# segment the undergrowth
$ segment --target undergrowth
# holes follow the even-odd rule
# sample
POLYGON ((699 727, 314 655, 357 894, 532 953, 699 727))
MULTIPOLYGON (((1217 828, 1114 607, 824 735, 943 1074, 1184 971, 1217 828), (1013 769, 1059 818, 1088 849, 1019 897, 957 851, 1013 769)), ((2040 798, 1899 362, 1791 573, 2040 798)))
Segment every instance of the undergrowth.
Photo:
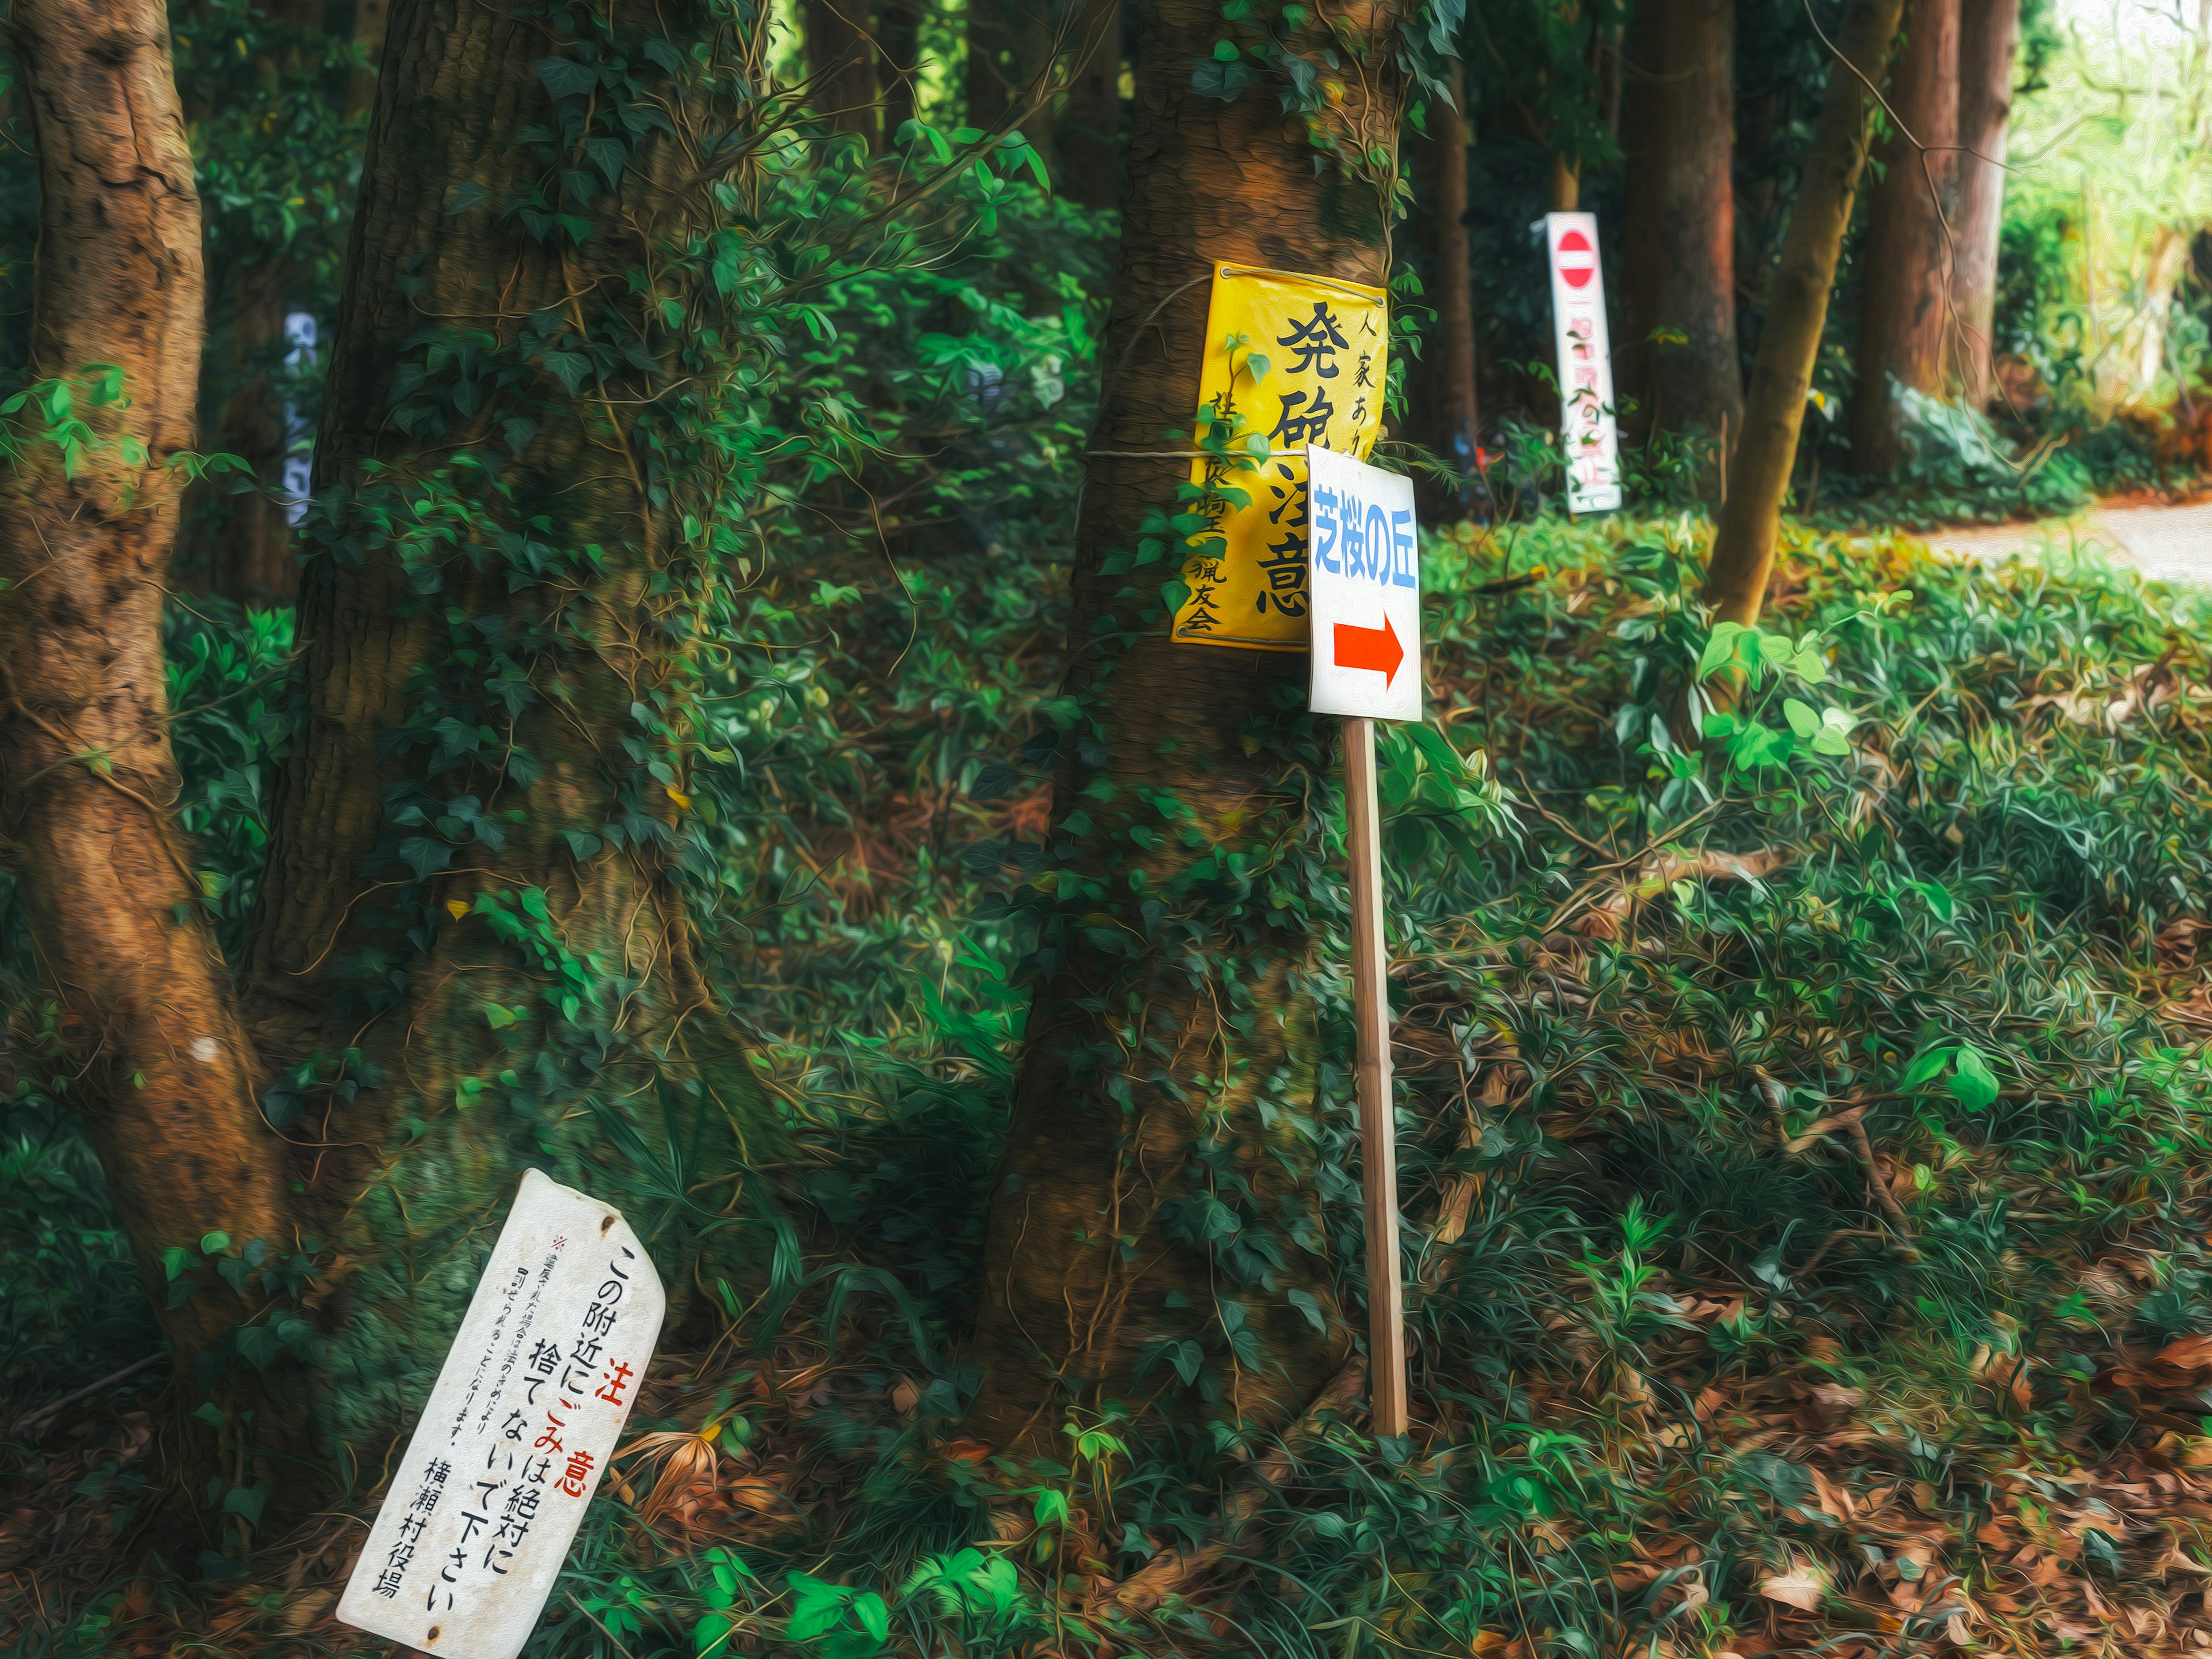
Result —
MULTIPOLYGON (((666 1352, 532 1650, 539 1655, 1163 1653, 1618 1655, 2176 1650, 2204 1644, 2212 1340, 2203 1042, 2212 1004, 2197 957, 2212 913, 2212 666, 2197 641, 2202 600, 2106 568, 1939 563, 1908 538, 1792 532, 1764 636, 1709 641, 1692 601, 1706 527, 1688 518, 1574 525, 1547 520, 1433 542, 1426 557, 1431 738, 1385 741, 1403 1189, 1416 1337, 1414 1432, 1377 1446, 1354 1414, 1322 1422, 1223 1559, 1147 1619, 1095 1617, 1093 1597, 1160 1553, 1213 1539, 1223 1495, 1133 1413, 1069 1424, 1060 1462, 1016 1469, 963 1431, 981 1203, 1022 1033, 1024 940, 994 917, 1004 852, 1044 822, 1023 744, 1052 722, 1064 572, 994 546, 898 570, 840 553, 762 589, 759 650, 729 665, 721 974, 792 1133, 777 1180, 791 1249, 779 1287, 709 1350, 666 1352), (1690 747, 1684 681, 1745 688, 1690 747)), ((189 1627, 228 1650, 357 1650, 320 1589, 355 1535, 332 1522, 220 1590, 107 1567, 148 1467, 146 1412, 126 1389, 9 1436, 0 1653, 153 1653, 189 1627)), ((0 1157, 0 1363, 9 1420, 145 1351, 127 1259, 74 1129, 19 1106, 0 1157)), ((179 620, 179 745, 211 863, 250 886, 259 795, 283 722, 257 698, 289 642, 278 624, 179 620)), ((1346 1212, 1357 1204, 1342 988, 1324 988, 1323 1158, 1346 1212)))

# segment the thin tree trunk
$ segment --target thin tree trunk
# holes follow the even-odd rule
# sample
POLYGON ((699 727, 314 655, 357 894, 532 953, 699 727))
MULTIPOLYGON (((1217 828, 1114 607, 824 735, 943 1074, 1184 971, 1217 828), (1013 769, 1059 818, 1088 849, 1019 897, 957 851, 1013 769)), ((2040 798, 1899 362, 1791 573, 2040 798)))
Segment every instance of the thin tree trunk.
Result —
POLYGON ((1640 439, 1661 428, 1730 439, 1741 429, 1743 402, 1735 323, 1733 163, 1735 0, 1644 0, 1631 25, 1624 118, 1627 173, 1620 259, 1625 317, 1622 389, 1638 401, 1629 429, 1640 439), (1655 343, 1659 331, 1686 337, 1679 343, 1655 343))
POLYGON ((349 119, 365 116, 374 106, 379 71, 384 51, 391 0, 356 0, 353 27, 353 46, 362 64, 348 75, 344 109, 349 119))
POLYGON ((1720 619, 1750 624, 1759 614, 1773 562, 1780 522, 1826 315, 1853 201, 1866 160, 1869 100, 1865 84, 1881 83, 1896 35, 1904 0, 1851 0, 1838 43, 1846 62, 1832 62, 1821 112, 1769 294, 1768 310, 1747 394, 1742 438, 1735 447, 1727 500, 1721 512, 1703 598, 1720 619))
MULTIPOLYGON (((238 1014, 172 809, 179 782, 169 742, 161 625, 178 514, 179 477, 167 465, 192 447, 204 319, 201 218, 160 0, 16 0, 9 31, 37 149, 41 208, 28 380, 74 384, 74 410, 99 436, 70 475, 34 420, 15 419, 0 533, 0 839, 16 875, 39 963, 60 1006, 59 1036, 73 1057, 63 1095, 81 1110, 141 1272, 150 1288, 164 1286, 163 1251, 181 1245, 197 1258, 205 1233, 292 1249, 279 1168, 262 1135, 255 1095, 259 1067, 238 1014), (92 392, 87 371, 103 363, 119 370, 122 400, 92 392)), ((235 1323, 239 1304, 216 1285, 176 1307, 154 1302, 182 1372, 235 1323)))
POLYGON ((1993 391, 1993 333, 2014 59, 2017 51, 2020 0, 1964 0, 1960 58, 1960 141, 1956 273, 1953 291, 1960 325, 1958 393, 1971 408, 1980 409, 1989 404, 1993 391))
POLYGON ((202 499, 191 504, 207 522, 200 538, 209 561, 213 591, 245 604, 263 607, 291 603, 297 586, 292 529, 279 498, 289 437, 283 397, 276 371, 285 352, 285 266, 263 264, 243 274, 232 330, 231 371, 240 381, 225 403, 212 446, 216 452, 245 459, 259 489, 232 494, 229 474, 216 475, 193 494, 202 499))
POLYGON ((1013 121, 1051 173, 1055 173, 1054 117, 1050 107, 1031 111, 1026 106, 1051 72, 1054 40, 1048 9, 1024 0, 968 0, 964 79, 969 125, 988 131, 1013 121))
POLYGON ((1579 174, 1577 164, 1563 151, 1554 150, 1552 155, 1548 198, 1549 211, 1571 212, 1577 210, 1579 204, 1579 174))
POLYGON ((805 51, 808 70, 815 82, 812 107, 837 131, 864 137, 873 149, 879 142, 880 116, 877 69, 869 34, 867 0, 805 0, 805 51))
MULTIPOLYGON (((1047 924, 1044 979, 1034 1009, 990 1215, 974 1354, 983 1372, 975 1418, 993 1444, 1031 1451, 1056 1441, 1067 1405, 1104 1394, 1180 1421, 1231 1415, 1262 1429, 1287 1424, 1341 1361, 1348 1340, 1340 1318, 1320 1331, 1285 1296, 1297 1288, 1329 1306, 1316 1197, 1316 1060, 1305 976, 1316 969, 1316 939, 1294 908, 1262 894, 1276 880, 1303 893, 1316 880, 1325 749, 1304 734, 1302 655, 1176 645, 1158 611, 1159 570, 1119 574, 1188 469, 1161 432, 1189 429, 1195 415, 1212 268, 1224 263, 1288 269, 1379 285, 1388 272, 1385 206, 1376 187, 1322 166, 1265 83, 1226 103, 1194 89, 1190 66, 1210 53, 1220 27, 1212 0, 1145 0, 1139 20, 1134 119, 1103 392, 1077 546, 1070 691, 1085 714, 1065 740, 1053 838, 1071 849, 1055 890, 1066 908, 1047 924), (1232 1358, 1231 1319, 1258 1341, 1261 1363, 1232 1358), (1201 1351, 1196 1402, 1176 1376, 1201 1351)), ((1398 25, 1393 8, 1358 5, 1329 19, 1340 38, 1367 48, 1368 86, 1336 108, 1356 151, 1395 143, 1403 93, 1383 46, 1398 25)))
POLYGON ((1476 475, 1480 428, 1472 273, 1468 225, 1468 127, 1463 110, 1464 79, 1461 64, 1454 58, 1447 71, 1450 99, 1432 103, 1437 180, 1434 204, 1438 289, 1435 300, 1439 316, 1439 355, 1436 373, 1440 382, 1438 453, 1466 478, 1476 475))
MULTIPOLYGON (((228 369, 216 384, 228 387, 209 447, 215 453, 243 459, 256 489, 241 491, 235 474, 208 477, 185 494, 178 563, 213 592, 263 608, 290 604, 297 585, 292 528, 279 495, 290 436, 279 371, 287 351, 285 325, 294 266, 281 246, 232 245, 210 274, 210 332, 228 327, 228 369)), ((283 94, 285 79, 302 74, 301 38, 320 27, 331 6, 324 0, 271 0, 264 9, 265 21, 283 34, 279 51, 264 55, 257 64, 260 79, 272 100, 283 94)), ((319 52, 309 52, 308 62, 319 64, 319 52)))
POLYGON ((881 139, 884 149, 896 148, 899 131, 915 116, 917 103, 921 13, 916 0, 882 0, 878 13, 879 40, 884 106, 881 139))
POLYGON ((1120 194, 1121 78, 1123 58, 1123 0, 1085 0, 1073 44, 1077 52, 1088 52, 1073 77, 1056 141, 1059 164, 1055 182, 1060 193, 1088 207, 1100 209, 1115 206, 1120 194))
POLYGON ((1905 414, 1897 387, 1941 396, 1947 380, 1947 346, 1954 333, 1949 300, 1954 244, 1946 222, 1958 161, 1960 0, 1912 0, 1905 45, 1900 55, 1890 102, 1906 131, 1893 133, 1882 149, 1883 174, 1869 192, 1867 228, 1859 262, 1863 273, 1857 384, 1850 413, 1853 470, 1872 475, 1893 473, 1906 459, 1905 414))

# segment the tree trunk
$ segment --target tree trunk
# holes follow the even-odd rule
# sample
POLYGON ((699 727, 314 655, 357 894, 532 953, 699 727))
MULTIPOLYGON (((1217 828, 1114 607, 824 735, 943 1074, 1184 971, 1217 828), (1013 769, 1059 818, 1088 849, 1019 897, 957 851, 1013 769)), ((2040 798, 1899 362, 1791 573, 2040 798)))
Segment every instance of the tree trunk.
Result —
POLYGON ((1577 210, 1579 204, 1579 165, 1565 152, 1556 150, 1552 153, 1548 200, 1550 212, 1571 212, 1577 210))
MULTIPOLYGON (((59 1036, 70 1057, 56 1091, 80 1109, 147 1284, 164 1285, 163 1252, 215 1232, 291 1249, 280 1170, 262 1135, 255 1101, 257 1070, 171 808, 179 784, 169 743, 161 623, 178 519, 179 476, 167 466, 192 447, 204 320, 201 218, 160 0, 16 0, 9 30, 36 147, 41 202, 28 380, 71 386, 75 415, 98 435, 71 470, 28 410, 11 420, 0 550, 0 836, 20 884, 30 933, 60 1012, 59 1036), (97 390, 101 364, 119 370, 121 397, 97 390)), ((235 1324, 239 1304, 217 1288, 175 1307, 155 1303, 181 1371, 235 1324)))
POLYGON ((1745 402, 1743 436, 1735 447, 1728 497, 1720 514, 1704 596, 1717 619, 1753 623, 1762 608, 1830 295, 1854 198, 1866 159, 1869 100, 1862 80, 1881 84, 1897 32, 1904 0, 1850 0, 1838 44, 1848 63, 1831 64, 1822 108, 1770 290, 1767 313, 1745 402))
MULTIPOLYGON (((258 608, 291 604, 296 585, 293 531, 280 495, 290 437, 280 371, 289 349, 284 328, 295 269, 283 249, 216 234, 216 246, 231 241, 223 258, 210 270, 211 333, 228 326, 228 366, 214 383, 228 387, 210 444, 212 452, 243 459, 255 489, 241 491, 237 474, 211 475, 185 494, 179 540, 179 565, 214 592, 258 608)), ((301 74, 300 40, 319 27, 330 8, 325 0, 271 0, 262 8, 265 21, 283 34, 280 50, 264 55, 257 64, 258 76, 272 101, 283 94, 285 78, 301 74)))
POLYGON ((344 110, 349 119, 365 116, 373 106, 386 34, 391 0, 356 0, 353 28, 353 46, 361 64, 348 75, 344 110))
POLYGON ((1993 332, 2014 58, 2017 52, 2020 0, 1968 0, 1962 18, 1960 70, 1960 140, 1956 274, 1953 289, 1960 332, 1956 391, 1972 408, 1986 407, 1993 391, 1993 332))
MULTIPOLYGON (((1461 63, 1454 58, 1447 72, 1451 100, 1432 103, 1437 181, 1434 204, 1438 290, 1435 298, 1439 317, 1439 354, 1435 373, 1439 382, 1437 451, 1465 478, 1475 477, 1480 430, 1472 273, 1468 228, 1468 128, 1463 111, 1464 82, 1461 63)), ((1465 485, 1452 506, 1464 510, 1465 485)))
POLYGON ((372 1486, 467 1303, 483 1246, 526 1165, 603 1195, 646 1222, 676 1296, 746 1247, 728 1228, 759 1126, 738 1043, 707 991, 675 874, 687 856, 689 700, 721 580, 700 528, 740 511, 696 434, 736 420, 733 308, 708 270, 664 258, 726 229, 716 193, 747 166, 713 81, 659 71, 721 32, 697 0, 619 0, 593 14, 607 53, 629 66, 618 87, 526 15, 469 0, 398 0, 366 157, 320 444, 299 614, 304 718, 276 790, 270 854, 235 1000, 175 824, 160 623, 178 507, 171 461, 191 447, 204 319, 200 221, 159 0, 16 0, 9 40, 32 112, 42 190, 31 362, 37 400, 9 428, 0 558, 0 824, 67 1054, 44 1085, 81 1109, 175 1358, 185 1430, 210 1399, 223 1425, 180 1487, 198 1503, 210 1473, 262 1488, 266 1526, 345 1492, 372 1486), (65 414, 90 428, 70 462, 44 432, 65 414))
MULTIPOLYGON (((314 475, 317 504, 299 612, 307 720, 281 786, 246 973, 267 1053, 295 1087, 305 1174, 296 1207, 340 1252, 317 1419, 335 1452, 366 1449, 368 1468, 423 1385, 471 1289, 472 1249, 527 1162, 618 1201, 634 1171, 612 1163, 594 1114, 619 1109, 658 1128, 660 1097, 713 1149, 692 1177, 731 1182, 749 1097, 702 975, 669 864, 682 843, 679 745, 693 613, 713 575, 690 562, 675 471, 648 490, 653 411, 678 376, 658 292, 634 292, 629 276, 702 229, 704 191, 674 137, 633 137, 615 190, 580 159, 581 132, 556 152, 522 134, 592 117, 624 132, 594 76, 556 108, 544 72, 547 38, 529 20, 468 0, 398 0, 363 174, 314 475), (507 204, 543 199, 590 222, 586 240, 507 204)), ((647 96, 684 106, 637 45, 705 27, 667 0, 626 0, 605 21, 647 96)))
POLYGON ((1960 54, 1960 138, 1956 275, 1952 290, 1960 326, 1957 392, 1970 408, 1986 408, 1993 391, 1993 332, 2014 58, 2017 51, 2020 0, 1964 0, 1960 54))
POLYGON ((277 492, 281 488, 289 434, 276 371, 285 352, 285 268, 280 264, 263 263, 240 275, 232 329, 231 371, 239 382, 224 404, 211 448, 245 459, 258 489, 234 493, 232 474, 214 475, 188 497, 186 511, 195 522, 193 542, 210 574, 211 590, 243 604, 263 607, 291 604, 297 586, 292 528, 277 492))
POLYGON ((878 14, 880 35, 878 46, 882 64, 884 111, 880 137, 885 149, 896 148, 898 132, 916 113, 920 56, 921 9, 915 0, 883 0, 878 14))
POLYGON ((1010 125, 1018 129, 1052 173, 1055 172, 1054 116, 1050 106, 1033 110, 1029 106, 1050 76, 1055 41, 1048 9, 1024 0, 968 0, 964 81, 969 125, 988 131, 1010 125))
POLYGON ((1644 0, 1631 25, 1624 118, 1627 173, 1620 257, 1626 326, 1622 387, 1638 404, 1627 424, 1639 440, 1662 429, 1695 433, 1726 441, 1742 429, 1742 385, 1735 328, 1733 162, 1735 0, 1644 0), (1685 337, 1680 343, 1655 343, 1660 331, 1685 337))
POLYGON ((1905 411, 1896 389, 1900 386, 1939 397, 1945 388, 1953 315, 1949 301, 1953 246, 1947 218, 1958 169, 1960 0, 1913 0, 1905 48, 1899 56, 1891 103, 1905 131, 1893 132, 1881 153, 1884 172, 1869 193, 1867 228, 1860 258, 1863 278, 1857 383, 1850 415, 1853 470, 1872 476, 1893 472, 1906 459, 1905 411))
POLYGON ((869 33, 867 0, 804 0, 807 70, 814 82, 812 109, 837 131, 863 137, 873 149, 879 141, 880 118, 877 70, 869 33))
POLYGON ((1074 76, 1055 143, 1060 163, 1056 182, 1060 193, 1090 208, 1101 209, 1116 206, 1120 193, 1121 78, 1123 58, 1123 0, 1087 0, 1078 22, 1073 49, 1086 54, 1074 76))
MULTIPOLYGON (((1209 55, 1221 27, 1212 0, 1145 0, 1139 20, 1134 120, 1103 398, 1078 530, 1070 692, 1080 714, 1064 738, 1051 841, 1060 850, 1037 960, 1040 982, 990 1215, 974 1354, 983 1373, 975 1419, 994 1445, 1034 1452, 1056 1441, 1066 1407, 1108 1396, 1135 1404, 1152 1423, 1233 1416, 1263 1431, 1291 1419, 1346 1349, 1341 1317, 1317 1330, 1285 1294, 1308 1291, 1318 1322, 1331 1304, 1320 1212, 1321 1152, 1309 978, 1320 966, 1302 897, 1332 878, 1320 837, 1328 749, 1304 713, 1304 656, 1173 644, 1158 600, 1164 563, 1127 575, 1151 514, 1172 510, 1188 465, 1159 434, 1190 429, 1196 410, 1212 266, 1225 263, 1301 270, 1379 286, 1388 272, 1386 204, 1376 186, 1322 162, 1264 82, 1226 103, 1194 89, 1191 66, 1209 55), (1179 1385, 1176 1365, 1196 1366, 1197 1400, 1179 1385)), ((1332 112, 1358 152, 1395 143, 1403 93, 1384 47, 1398 25, 1393 8, 1358 5, 1329 21, 1371 70, 1365 87, 1332 112)))

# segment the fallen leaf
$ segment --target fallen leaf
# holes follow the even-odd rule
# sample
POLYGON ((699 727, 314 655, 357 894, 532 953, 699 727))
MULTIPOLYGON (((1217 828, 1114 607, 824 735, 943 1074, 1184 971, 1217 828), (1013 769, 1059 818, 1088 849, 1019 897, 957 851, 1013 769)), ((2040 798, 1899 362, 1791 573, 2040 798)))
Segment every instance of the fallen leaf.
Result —
POLYGON ((1826 1594, 1826 1585, 1812 1564, 1799 1562, 1787 1573, 1771 1575, 1759 1583, 1758 1593, 1765 1598, 1809 1613, 1818 1611, 1826 1594))

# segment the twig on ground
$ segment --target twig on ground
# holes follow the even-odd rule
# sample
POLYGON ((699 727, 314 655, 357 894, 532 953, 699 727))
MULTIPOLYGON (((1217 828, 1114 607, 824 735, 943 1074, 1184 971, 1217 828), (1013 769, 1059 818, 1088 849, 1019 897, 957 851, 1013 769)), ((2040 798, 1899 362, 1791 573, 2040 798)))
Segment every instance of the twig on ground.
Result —
POLYGON ((19 1436, 75 1404, 106 1391, 161 1362, 166 1356, 161 1352, 146 1356, 118 1370, 17 1419, 9 1432, 19 1436))

